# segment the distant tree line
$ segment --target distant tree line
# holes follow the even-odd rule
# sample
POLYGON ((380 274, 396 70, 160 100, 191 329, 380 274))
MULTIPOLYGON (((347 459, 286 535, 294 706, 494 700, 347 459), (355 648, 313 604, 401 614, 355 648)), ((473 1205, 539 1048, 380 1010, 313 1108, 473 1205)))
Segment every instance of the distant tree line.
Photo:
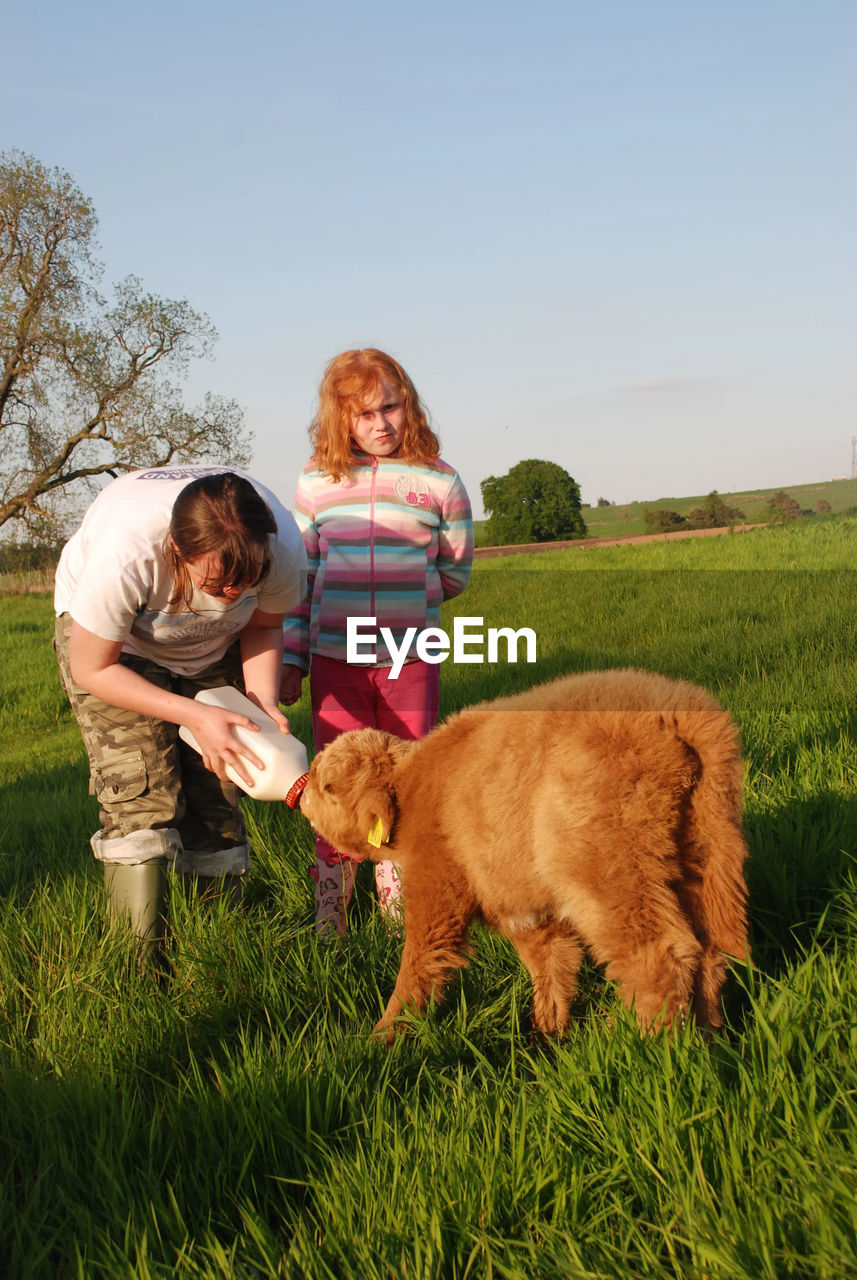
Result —
POLYGON ((63 542, 49 541, 42 542, 32 541, 24 542, 0 541, 0 574, 39 572, 54 569, 58 561, 63 542))
MULTIPOLYGON (((577 539, 587 537, 579 486, 559 464, 543 460, 530 459, 518 463, 501 477, 490 476, 480 484, 487 518, 484 534, 486 544, 507 545, 577 539)), ((717 490, 712 490, 699 505, 685 514, 666 508, 654 508, 643 513, 647 533, 665 533, 680 530, 702 530, 733 526, 746 520, 744 511, 727 503, 717 490)), ((798 501, 783 490, 771 496, 761 520, 768 523, 781 523, 815 513, 802 510, 798 501)), ((828 514, 832 508, 825 498, 817 502, 818 514, 828 514)), ((600 496, 597 501, 598 508, 616 505, 600 496)))
MULTIPOLYGON (((664 533, 683 529, 692 530, 732 526, 746 519, 744 512, 725 503, 716 490, 712 490, 707 496, 701 506, 693 509, 685 516, 675 510, 663 508, 654 508, 644 512, 644 520, 648 533, 664 533)), ((810 509, 802 509, 796 498, 781 490, 773 494, 761 515, 761 522, 772 524, 782 524, 801 517, 816 514, 810 509)), ((827 515, 832 511, 828 500, 821 498, 816 505, 817 514, 827 515)))
POLYGON ((681 529, 695 530, 720 527, 729 527, 745 520, 744 514, 740 509, 727 505, 716 490, 712 490, 699 507, 693 508, 686 517, 672 509, 654 508, 644 513, 644 521, 648 532, 654 533, 675 531, 681 529))

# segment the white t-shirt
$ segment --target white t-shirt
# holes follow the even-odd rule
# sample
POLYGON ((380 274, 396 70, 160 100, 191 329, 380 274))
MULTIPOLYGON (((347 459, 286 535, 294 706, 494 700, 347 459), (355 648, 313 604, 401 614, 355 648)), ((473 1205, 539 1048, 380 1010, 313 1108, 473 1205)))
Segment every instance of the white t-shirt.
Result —
POLYGON ((103 639, 123 642, 123 651, 150 659, 180 675, 193 675, 219 660, 256 610, 284 614, 294 609, 306 594, 306 554, 295 520, 267 488, 234 467, 188 465, 130 472, 109 484, 89 507, 80 527, 63 549, 56 574, 55 613, 69 613, 76 622, 103 639), (229 471, 250 481, 272 511, 279 532, 269 538, 270 571, 260 585, 248 588, 235 601, 220 600, 195 589, 188 608, 182 603, 168 604, 176 586, 162 553, 176 497, 188 483, 200 477, 229 471))

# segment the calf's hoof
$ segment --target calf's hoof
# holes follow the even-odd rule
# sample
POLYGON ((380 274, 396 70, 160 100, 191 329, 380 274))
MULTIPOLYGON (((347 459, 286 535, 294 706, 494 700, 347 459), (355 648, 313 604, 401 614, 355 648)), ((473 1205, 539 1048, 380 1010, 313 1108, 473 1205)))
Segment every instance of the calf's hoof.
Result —
POLYGON ((373 1029, 373 1037, 388 1047, 392 1046, 397 1034, 397 1029, 394 1020, 385 1016, 377 1023, 373 1029))

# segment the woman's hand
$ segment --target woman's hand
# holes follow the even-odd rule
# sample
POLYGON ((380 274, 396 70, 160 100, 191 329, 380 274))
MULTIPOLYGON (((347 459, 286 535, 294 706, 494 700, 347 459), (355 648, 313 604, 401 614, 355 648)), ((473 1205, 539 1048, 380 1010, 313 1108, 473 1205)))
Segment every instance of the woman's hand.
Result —
MULTIPOLYGON (((187 713, 182 722, 192 733, 198 745, 205 766, 223 781, 229 780, 226 770, 227 764, 247 786, 252 795, 253 781, 247 770, 245 761, 260 769, 264 768, 264 762, 231 731, 234 725, 258 732, 260 726, 247 716, 193 700, 187 700, 189 705, 187 713)), ((289 724, 278 710, 279 720, 285 721, 287 732, 289 724)), ((259 708, 269 714, 267 708, 259 708)))
POLYGON ((281 711, 278 702, 263 701, 263 697, 248 689, 246 695, 255 705, 276 723, 281 732, 290 733, 290 725, 288 719, 281 711))
POLYGON ((281 732, 289 733, 289 722, 280 710, 278 701, 283 639, 282 627, 284 619, 284 614, 269 614, 257 609, 240 636, 242 665, 246 696, 275 721, 281 732))

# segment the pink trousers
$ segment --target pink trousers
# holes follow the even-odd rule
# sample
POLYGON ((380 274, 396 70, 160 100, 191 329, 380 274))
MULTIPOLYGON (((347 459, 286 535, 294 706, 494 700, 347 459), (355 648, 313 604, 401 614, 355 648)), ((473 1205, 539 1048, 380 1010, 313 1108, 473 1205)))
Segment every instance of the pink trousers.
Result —
MULTIPOLYGON (((439 666, 418 661, 403 665, 397 680, 390 679, 390 668, 358 666, 317 655, 312 658, 310 680, 314 743, 317 751, 347 730, 371 727, 387 731, 406 740, 415 740, 425 735, 437 722, 439 687, 439 666)), ((354 864, 320 837, 316 837, 316 864, 310 873, 316 884, 316 924, 319 931, 342 933, 346 930, 346 913, 354 882, 354 864)), ((380 909, 386 916, 398 914, 399 880, 392 862, 379 862, 374 869, 380 909)))

